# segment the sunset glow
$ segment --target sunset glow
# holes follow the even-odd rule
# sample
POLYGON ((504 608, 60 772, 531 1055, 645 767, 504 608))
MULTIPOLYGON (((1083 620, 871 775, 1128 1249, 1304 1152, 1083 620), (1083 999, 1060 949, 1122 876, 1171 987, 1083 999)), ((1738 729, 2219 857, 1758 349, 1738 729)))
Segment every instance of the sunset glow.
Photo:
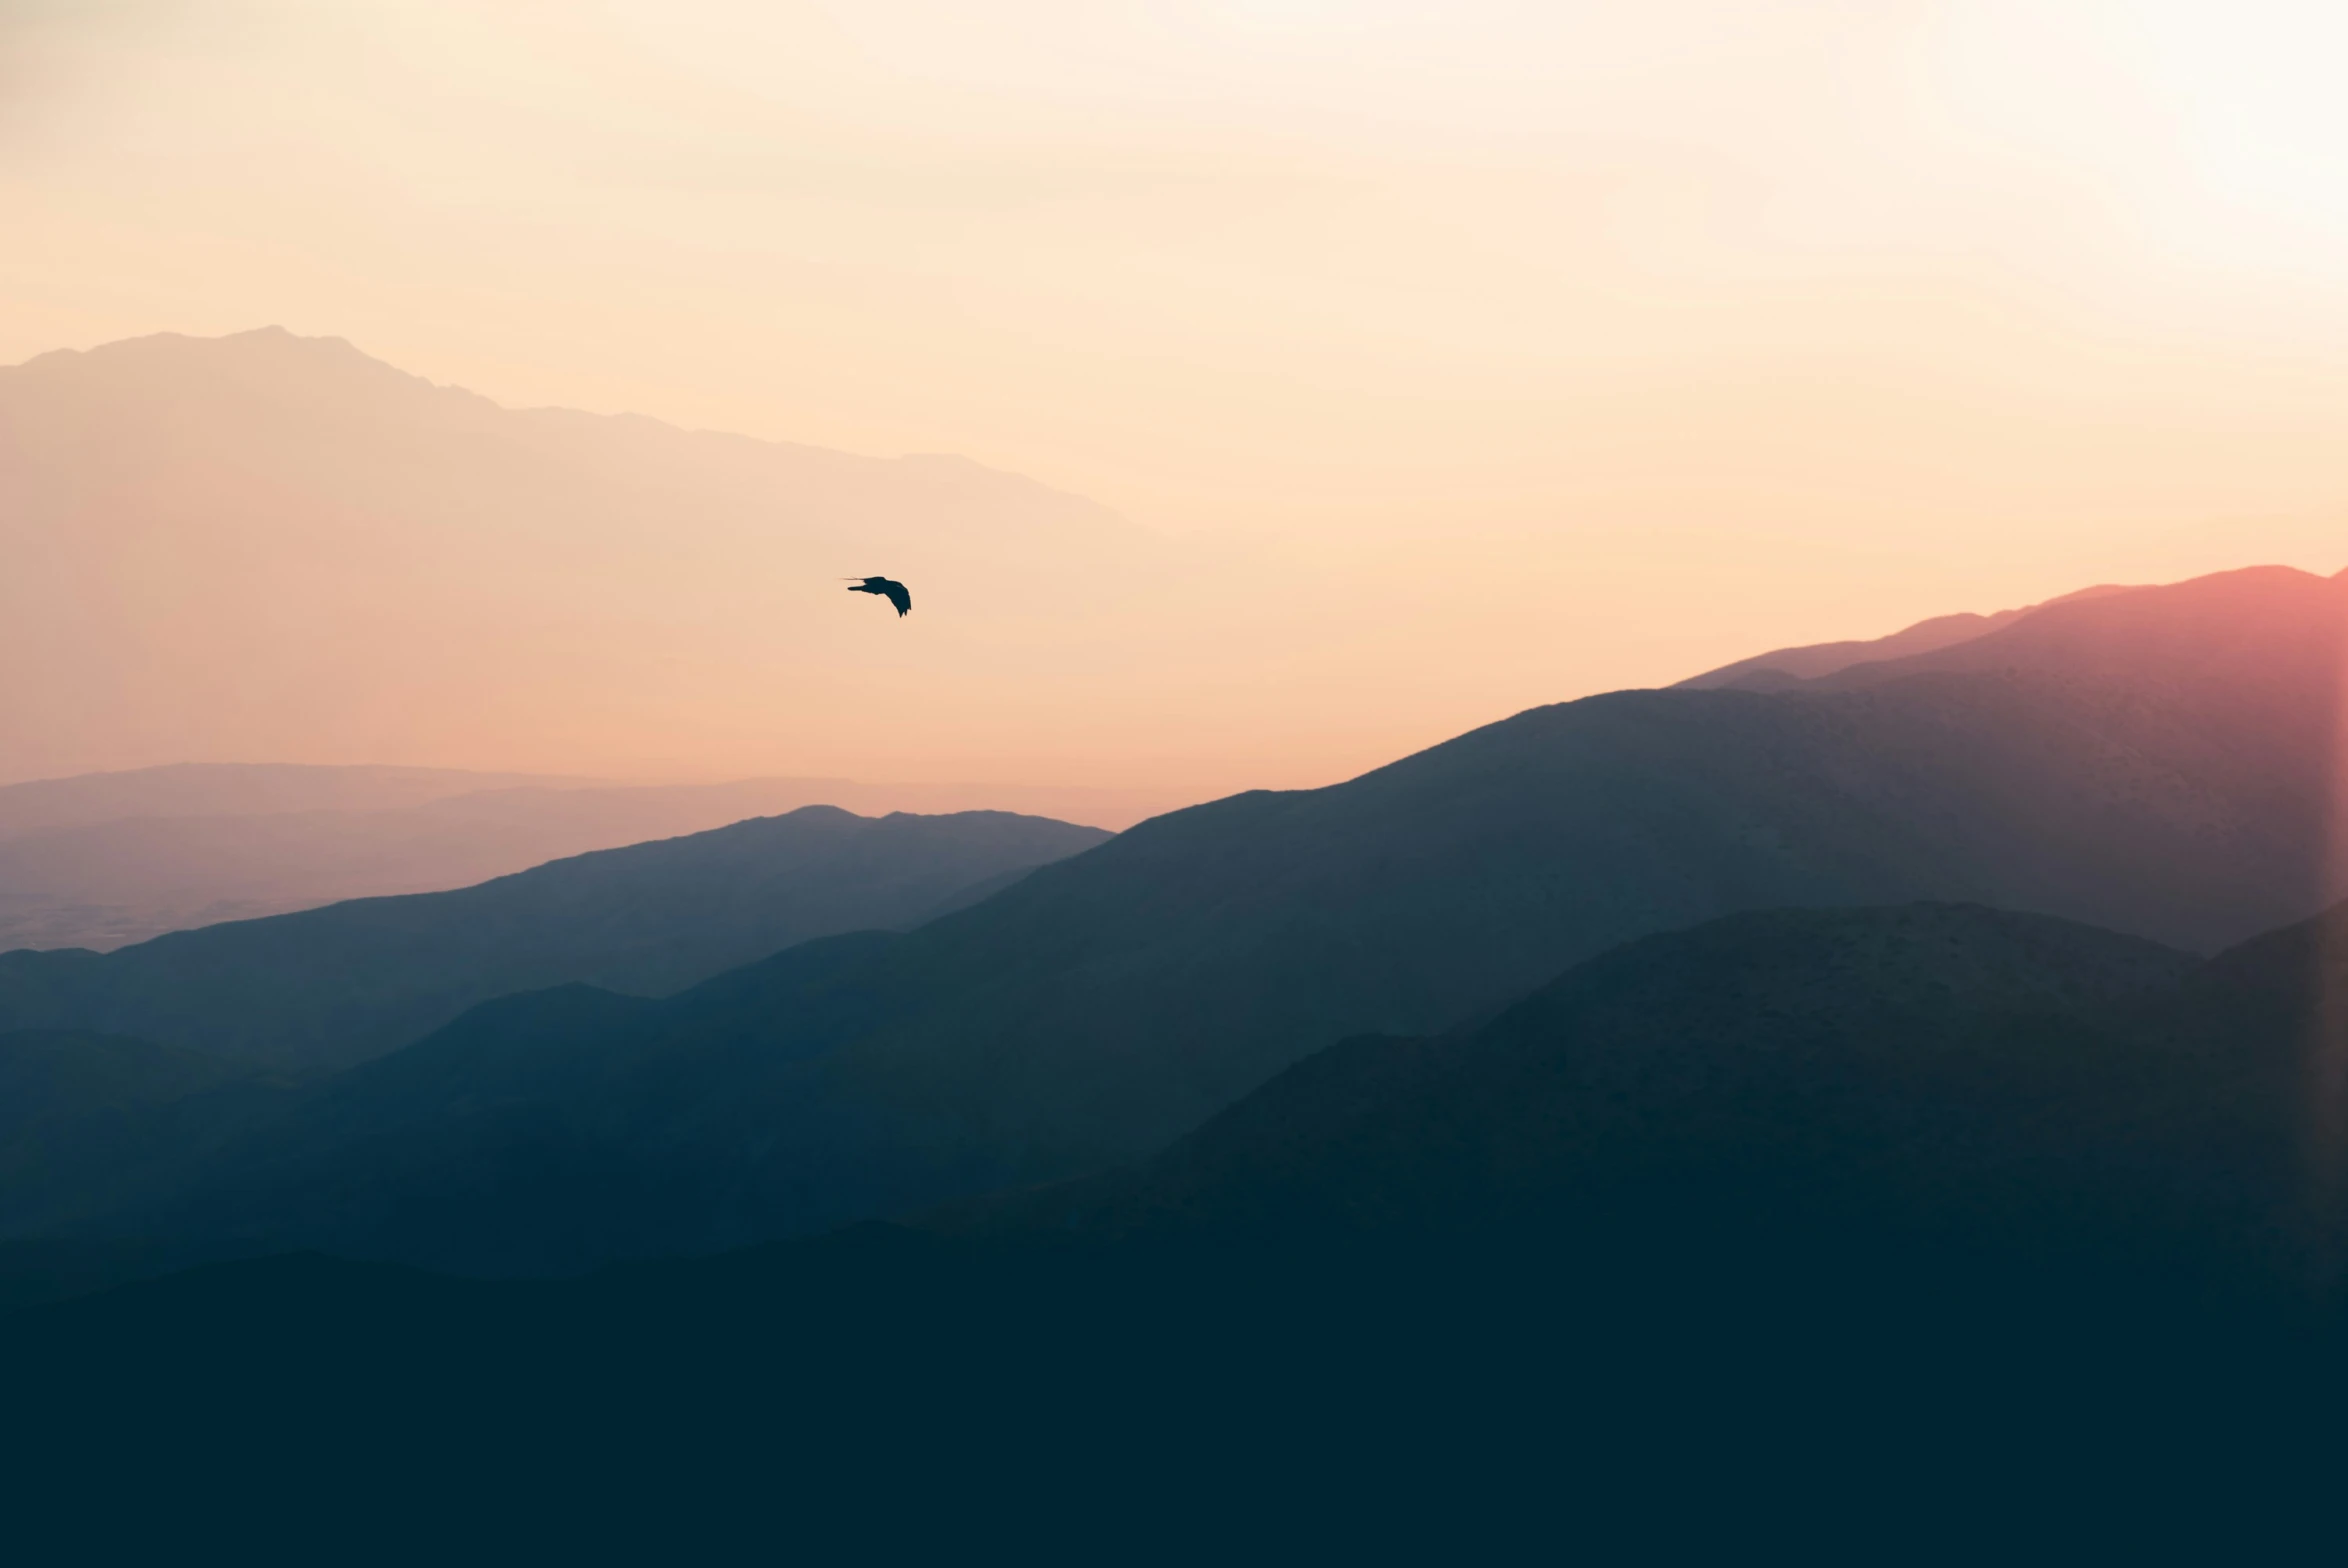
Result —
POLYGON ((2310 0, 0 0, 0 1537, 17 1561, 1460 1563, 1991 1558, 2043 1542, 2087 1560, 2265 1561, 2320 1533, 2348 1359, 2348 4, 2310 0))
MULTIPOLYGON (((391 733, 333 743, 319 757, 701 774, 779 768, 1124 781, 1172 772, 1201 787, 1319 783, 1517 707, 1677 677, 1772 644, 1880 634, 1930 614, 2023 605, 2087 582, 2168 580, 2257 559, 2339 570, 2348 349, 2348 121, 2331 79, 2345 24, 2317 4, 1735 4, 1071 3, 297 4, 126 1, 5 7, 0 360, 167 330, 213 336, 277 322, 512 406, 559 404, 879 455, 952 452, 1091 498, 1174 544, 1184 563, 1106 657, 1146 738, 1107 696, 1027 697, 1016 715, 953 654, 886 692, 901 727, 877 750, 762 727, 720 660, 700 671, 710 721, 606 733, 583 711, 508 741, 391 733)), ((0 760, 0 775, 167 759, 130 744, 0 760)))

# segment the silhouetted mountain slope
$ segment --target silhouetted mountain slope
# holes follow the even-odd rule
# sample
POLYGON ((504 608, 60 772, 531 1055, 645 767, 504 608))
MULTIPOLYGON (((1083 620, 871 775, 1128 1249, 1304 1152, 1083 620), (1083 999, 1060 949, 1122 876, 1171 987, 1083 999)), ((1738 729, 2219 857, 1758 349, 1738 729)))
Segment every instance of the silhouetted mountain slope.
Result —
POLYGON ((0 789, 0 949, 89 947, 104 952, 176 930, 292 912, 344 900, 458 889, 568 856, 708 830, 823 803, 867 815, 1005 810, 1115 829, 1198 797, 1184 792, 970 784, 877 785, 842 779, 758 778, 716 784, 590 787, 586 782, 403 769, 190 766, 96 775, 0 789))
POLYGON ((285 1101, 282 1089, 203 1054, 134 1039, 76 1031, 29 1030, 0 1033, 0 1227, 13 1231, 81 1220, 211 1151, 220 1139, 267 1119, 285 1101))
MULTIPOLYGON (((980 1203, 940 1223, 984 1235, 1255 1238, 1568 1232, 1595 1244, 1786 1245, 1789 1233, 1818 1228, 1839 1246, 1872 1231, 2011 1249, 2124 1242, 2141 1230, 2240 1224, 2249 1199, 2279 1220, 2290 1184, 2269 1151, 2290 1144, 2291 1095, 2265 1094, 2240 1126, 2220 1113, 2298 1047, 2246 1001, 2273 1002, 2307 977, 2291 965, 2180 1028, 2185 995, 2206 984, 2186 955, 2089 927, 1969 906, 1921 905, 1888 910, 1778 911, 1738 916, 1631 944, 1577 967, 1472 1033, 1428 1039, 1357 1038, 1300 1062, 1138 1170, 980 1203)), ((2254 1221, 2233 1238, 2248 1249, 2260 1230, 2254 1221)))
POLYGON ((1742 908, 1958 898, 2067 915, 2203 951, 2315 909, 2339 880, 2325 864, 2330 692, 2308 691, 2296 717, 2253 735, 2209 706, 2165 707, 2121 690, 1985 676, 1842 694, 1622 693, 1526 714, 1327 791, 1241 797, 1145 823, 1096 856, 1031 880, 969 915, 928 928, 904 949, 910 993, 938 990, 952 1002, 912 1016, 842 1064, 881 1092, 1037 1147, 1146 1148, 1258 1081, 1309 1039, 1443 1027, 1615 942, 1742 908))
POLYGON ((1856 664, 1904 658, 1971 641, 2051 606, 2132 590, 2114 584, 2083 589, 2038 605, 1988 614, 1961 613, 1927 619, 1883 638, 1834 642, 1779 649, 1736 662, 1675 683, 1675 688, 1777 690, 1802 681, 1820 678, 1856 664))
POLYGON ((2119 686, 2148 699, 2218 699, 2220 711, 2302 700, 2312 688, 2330 692, 2348 636, 2348 576, 2327 578, 2285 567, 2251 567, 2167 585, 2058 601, 1980 638, 1895 659, 1853 663, 1813 684, 1838 690, 1881 685, 1929 673, 2030 673, 2119 686))
POLYGON ((86 1032, 33 1030, 0 1033, 0 1141, 13 1140, 56 1120, 148 1108, 244 1076, 238 1070, 201 1053, 86 1032))
POLYGON ((21 952, 0 955, 0 1023, 119 1031, 237 1059, 303 1068, 342 1066, 404 1044, 490 996, 578 980, 645 994, 667 992, 811 937, 847 930, 910 926, 963 902, 1020 870, 1088 848, 1108 838, 1097 829, 999 813, 869 819, 825 806, 691 836, 588 854, 459 891, 348 902, 302 913, 177 933, 108 954, 21 952))
POLYGON ((2348 584, 2275 569, 2051 606, 2001 632, 1926 659, 1979 658, 1979 671, 1920 670, 1831 691, 1621 693, 1529 712, 1323 792, 1241 797, 1144 823, 1099 854, 1039 876, 975 913, 925 929, 905 949, 906 960, 950 981, 954 1007, 895 1027, 841 1064, 882 1093, 1036 1148, 1083 1136, 1144 1148, 1259 1080, 1306 1039, 1444 1027, 1618 941, 1744 908, 1957 899, 2057 914, 2205 952, 2311 913, 2348 888, 2331 827, 2348 584))
MULTIPOLYGON (((462 1246, 392 1219, 352 1221, 330 1205, 284 1206, 249 1179, 203 1211, 222 1226, 239 1204, 287 1217, 287 1238, 372 1255, 499 1270, 498 1237, 568 1236, 582 1266, 604 1245, 701 1247, 804 1232, 1016 1181, 1062 1177, 1148 1155, 1317 1048, 1360 1033, 1420 1035, 1490 1012, 1620 942, 1745 910, 1959 900, 2057 915, 2204 952, 2308 914, 2342 886, 2330 830, 2342 586, 2282 572, 2057 606, 2014 627, 2058 626, 1996 670, 1931 671, 1842 690, 1628 692, 1532 711, 1325 791, 1241 796, 1160 818, 855 959, 856 1013, 804 1014, 785 983, 755 1019, 681 998, 654 1008, 578 994, 503 1002, 494 1022, 461 1023, 470 1050, 496 1057, 499 1037, 596 1039, 625 1072, 538 1089, 516 1072, 493 1119, 456 1089, 406 1099, 380 1168, 333 1138, 286 1157, 282 1189, 365 1191, 376 1215, 407 1185, 473 1201, 462 1246), (535 1164, 601 1170, 636 1218, 594 1240, 555 1177, 524 1179, 535 1164), (2176 622, 2154 677, 2093 655, 2095 626, 2131 640, 2166 614, 2176 622), (2140 604, 2155 611, 2070 632, 2058 619, 2140 604)), ((786 963, 725 978, 746 992, 796 972, 786 963)), ((414 1048, 439 1061, 448 1040, 414 1048)))
MULTIPOLYGON (((881 973, 898 936, 872 931, 819 940, 657 1002, 574 986, 486 1003, 423 1041, 314 1086, 285 1112, 232 1145, 186 1161, 108 1218, 107 1232, 140 1236, 277 1238, 486 1274, 575 1272, 612 1259, 739 1245, 789 1228, 776 1222, 809 1205, 884 1213, 928 1200, 939 1174, 884 1160, 867 1172, 858 1148, 877 1131, 838 1115, 809 1116, 811 1074, 827 1051, 870 1032, 894 1005, 881 973)), ((997 1170, 956 1170, 953 1187, 993 1185, 997 1170)))

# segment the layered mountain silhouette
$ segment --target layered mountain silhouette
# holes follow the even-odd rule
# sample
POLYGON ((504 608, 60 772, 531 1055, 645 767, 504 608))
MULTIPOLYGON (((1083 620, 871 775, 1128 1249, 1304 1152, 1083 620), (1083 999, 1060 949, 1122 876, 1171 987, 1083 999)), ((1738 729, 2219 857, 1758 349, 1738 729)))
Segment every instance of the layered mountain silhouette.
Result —
POLYGON ((2341 1237, 2294 1256, 2347 1218, 2321 1190, 2305 1089, 2334 1039, 2320 999, 2348 985, 2348 908, 2261 938, 2209 962, 2091 927, 1969 906, 1917 905, 1888 910, 1762 911, 1638 941, 1577 967, 1481 1027, 1448 1037, 1355 1039, 1305 1059, 1139 1169, 988 1200, 935 1220, 946 1232, 1003 1238, 1323 1245, 1349 1236, 1395 1243, 1482 1234, 1580 1247, 1791 1249, 1805 1238, 1845 1249, 1862 1239, 2082 1264, 2099 1248, 2167 1248, 2226 1277, 2294 1287, 2320 1279, 2341 1237))
POLYGON ((1006 1497, 1026 1533, 1158 1548, 1201 1492, 1295 1517, 1297 1550, 1492 1556, 1573 1534, 1611 1497, 1649 1550, 1694 1515, 1749 1548, 1756 1510, 1777 1496, 1860 1525, 1870 1549, 1944 1534, 1977 1495, 1915 1499, 1917 1483, 1987 1455, 2090 1500, 2099 1542, 2128 1527, 2094 1490, 2099 1468, 2203 1495, 2239 1471, 2319 1497, 2348 1359, 2347 913, 2335 834, 2344 582, 2264 570, 2046 607, 1979 637, 1756 690, 1632 692, 1534 711, 1324 792, 1243 796, 1155 820, 915 929, 810 940, 659 999, 575 985, 488 1000, 416 1043, 305 1083, 115 1036, 50 1032, 0 1037, 0 1154, 47 1215, 48 1277, 138 1266, 138 1248, 329 1248, 209 1266, 7 1318, 8 1474, 95 1540, 126 1468, 150 1481, 142 1519, 248 1505, 253 1475, 313 1509, 305 1542, 393 1498, 509 1517, 518 1544, 689 1553, 706 1526, 770 1548, 955 1551, 1006 1497), (702 1258, 668 1257, 885 1214, 899 1218, 702 1258), (576 1279, 462 1279, 380 1259, 497 1275, 562 1273, 638 1258, 576 1279), (1690 1495, 1690 1451, 1747 1485, 1690 1495), (1383 1502, 1442 1499, 1419 1534, 1383 1502), (1539 1500, 1508 1518, 1475 1490, 1539 1500), (677 1501, 755 1496, 754 1513, 677 1501))
POLYGON ((1106 832, 1045 819, 994 812, 867 818, 824 805, 697 834, 582 855, 458 891, 352 901, 294 914, 183 931, 111 953, 19 951, 0 955, 0 1028, 74 1028, 129 1035, 234 1061, 300 1071, 343 1066, 403 1045, 492 996, 566 982, 592 982, 624 993, 664 994, 814 936, 849 930, 909 927, 980 897, 1026 870, 1104 842, 1106 832))
POLYGON ((1326 791, 1245 795, 1157 819, 909 934, 817 942, 655 1003, 577 989, 505 999, 322 1089, 293 1117, 169 1194, 177 1209, 137 1219, 500 1273, 791 1235, 1014 1183, 1061 1178, 1150 1155, 1302 1058, 1351 1035, 1446 1032, 1495 1012, 1574 965, 1626 941, 1748 910, 1959 900, 2066 918, 2201 954, 2318 911, 2344 890, 2335 826, 2337 729, 2348 582, 2265 568, 2052 606, 1971 642, 1777 691, 1632 691, 1529 712, 1326 791))
POLYGON ((326 811, 386 811, 414 807, 458 796, 505 789, 587 784, 592 781, 450 769, 367 766, 184 764, 23 782, 0 787, 0 842, 35 833, 88 827, 125 820, 268 816, 326 811))
POLYGON ((701 831, 815 804, 835 805, 867 815, 1001 809, 1117 827, 1188 799, 1183 793, 979 784, 872 784, 840 779, 761 778, 714 784, 635 786, 447 770, 240 765, 181 765, 0 787, 0 952, 19 947, 111 950, 172 931, 305 909, 348 899, 456 889, 562 857, 701 831))

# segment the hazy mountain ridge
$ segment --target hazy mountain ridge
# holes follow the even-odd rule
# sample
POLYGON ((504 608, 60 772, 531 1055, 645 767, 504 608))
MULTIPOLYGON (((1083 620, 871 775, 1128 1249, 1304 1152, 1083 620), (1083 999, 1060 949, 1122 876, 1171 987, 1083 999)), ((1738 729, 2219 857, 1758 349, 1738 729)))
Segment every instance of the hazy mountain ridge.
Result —
MULTIPOLYGON (((511 409, 464 388, 437 384, 370 356, 340 337, 301 337, 273 325, 216 339, 166 332, 81 350, 56 350, 0 370, 0 385, 14 382, 61 414, 74 401, 145 416, 147 430, 177 443, 200 441, 236 415, 236 399, 258 399, 307 435, 335 432, 352 439, 343 410, 319 396, 309 377, 346 391, 377 410, 412 409, 426 426, 496 442, 519 428, 568 455, 582 449, 573 438, 584 431, 605 449, 685 443, 731 456, 736 474, 780 461, 836 484, 880 474, 908 476, 915 489, 956 486, 975 476, 1024 502, 1042 500, 1095 526, 1131 528, 1111 510, 1086 499, 951 453, 884 458, 722 432, 691 430, 637 413, 603 414, 553 407, 511 409)), ((312 447, 309 469, 327 454, 312 447)), ((827 487, 826 500, 844 498, 827 487)))
POLYGON ((0 1026, 94 1028, 286 1067, 340 1066, 406 1043, 474 1004, 505 992, 587 980, 631 991, 668 992, 807 938, 844 930, 911 925, 954 907, 1007 875, 1102 843, 1103 831, 1002 813, 868 819, 820 806, 675 839, 586 854, 457 891, 352 901, 302 913, 181 932, 109 954, 17 952, 0 955, 0 1026))
MULTIPOLYGON (((937 684, 938 666, 902 664, 908 639, 943 638, 958 662, 1045 683, 1062 677, 1054 652, 1118 615, 1156 544, 1099 504, 958 458, 876 458, 680 429, 639 417, 513 409, 405 374, 340 342, 266 330, 217 339, 155 336, 0 368, 0 548, 26 567, 0 581, 0 777, 74 772, 125 760, 223 757, 582 757, 580 732, 628 737, 624 756, 744 756, 744 734, 824 737, 937 684), (839 575, 889 569, 926 591, 920 626, 876 651, 838 592, 839 575)), ((608 744, 588 771, 631 771, 608 744)), ((834 767, 751 765, 740 770, 830 773, 834 767)))
POLYGON ((1900 658, 1850 664, 1815 683, 1830 690, 1879 685, 1925 674, 2038 671, 2163 695, 2226 688, 2234 701, 2258 707, 2303 696, 2307 683, 2337 678, 2337 659, 2348 644, 2348 573, 2327 578, 2285 567, 2249 567, 2167 585, 2081 599, 2052 614, 2044 609, 1975 639, 1900 658))
POLYGON ((847 780, 765 779, 690 785, 596 785, 586 781, 500 779, 435 770, 302 768, 211 766, 157 769, 0 788, 0 840, 0 952, 15 947, 113 949, 172 931, 311 908, 348 899, 451 890, 571 855, 701 831, 814 805, 832 805, 869 815, 999 809, 1119 827, 1182 794, 1005 785, 936 784, 876 785, 847 780), (402 801, 369 782, 385 772, 430 798, 402 801))
POLYGON ((522 787, 586 787, 602 781, 445 769, 356 765, 339 767, 286 764, 177 764, 151 768, 28 781, 0 786, 0 841, 38 832, 83 827, 126 819, 267 815, 328 810, 379 811, 420 805, 460 795, 522 787))
POLYGON ((2207 951, 2321 907, 2343 886, 2329 832, 2330 741, 2348 607, 2335 585, 2294 572, 2079 602, 2018 625, 2098 612, 2096 627, 2115 636, 2223 601, 2216 658, 2238 661, 2245 637, 2279 661, 2252 701, 2213 685, 2147 694, 2061 668, 2066 645, 2020 644, 2049 658, 2039 669, 1775 697, 1729 692, 1622 693, 1528 713, 1325 791, 1241 797, 1146 823, 1100 855, 1036 879, 980 911, 923 931, 904 949, 953 972, 990 976, 930 1027, 912 1022, 859 1049, 843 1070, 904 1075, 908 1100, 996 1128, 1122 1125, 1127 1148, 1170 1136, 1181 1103, 1204 1111, 1266 1075, 1298 1039, 1443 1027, 1615 942, 1745 907, 1955 897, 2055 913, 2207 951), (1114 984, 1157 1036, 1148 1052, 1088 1028, 1082 989, 1114 984), (1120 1063, 1122 1105, 1071 1091, 1101 1059, 1120 1063), (1056 952, 1048 994, 1008 978, 1056 952), (1173 960, 1164 922, 1192 922, 1194 948, 1173 960))
POLYGON ((74 1483, 125 1452, 265 1454, 294 1476, 425 1454, 458 1485, 700 1478, 755 1455, 842 1506, 866 1547, 912 1466, 986 1489, 1044 1457, 1118 1539, 1117 1478, 1195 1450, 1283 1487, 1324 1462, 1350 1497, 1404 1433, 1442 1434, 1392 1485, 1468 1484, 1509 1462, 1548 1485, 1563 1431, 1586 1475, 1623 1453, 1681 1455, 1693 1407, 1755 1411, 1721 1441, 1818 1478, 1806 1421, 1904 1474, 1920 1450, 1882 1438, 1899 1417, 2070 1480, 2109 1444, 2210 1432, 2269 1479, 2348 1388, 2337 1082, 2348 906, 2286 926, 2327 899, 2341 595, 2297 574, 2249 574, 2116 599, 2093 619, 1988 650, 1979 669, 1924 668, 1783 690, 1624 693, 1525 714, 1328 791, 1246 795, 1161 818, 917 931, 809 941, 660 1001, 572 986, 487 1002, 415 1045, 303 1087, 229 1084, 144 1110, 137 1161, 94 1156, 14 1209, 84 1241, 31 1283, 153 1268, 138 1237, 192 1250, 303 1243, 481 1273, 571 1273, 614 1258, 655 1259, 570 1280, 464 1280, 311 1255, 226 1264, 10 1317, 3 1364, 19 1417, 12 1473, 74 1483), (1931 885, 2103 916, 2139 934, 1950 902, 1851 906, 1931 885), (906 1219, 701 1259, 668 1256, 934 1205, 906 1219), (1340 1019, 1437 1016, 1405 1037, 1309 1037, 1340 1019), (1154 1151, 1139 1130, 1172 1122, 1260 1070, 1154 1151), (1498 996, 1546 947, 1570 956, 1498 996))
POLYGON ((382 1064, 400 1107, 359 1145, 309 1137, 208 1212, 302 1216, 284 1233, 350 1251, 492 1269, 513 1238, 568 1236, 570 1267, 651 1244, 706 1246, 799 1233, 1017 1181, 1063 1177, 1149 1155, 1322 1046, 1365 1032, 1422 1035, 1492 1012, 1622 941, 1747 910, 1961 900, 2067 917, 2206 953, 2322 908, 2344 888, 2330 819, 2346 586, 2296 573, 2251 572, 2055 607, 1977 642, 1997 664, 1771 693, 1631 691, 1530 712, 1325 791, 1240 796, 1159 818, 904 937, 800 949, 659 1004, 571 992, 511 998, 382 1064), (503 1062, 508 1035, 525 1063, 562 1038, 592 1039, 605 1076, 506 1074, 496 1117, 477 1116, 459 1062, 503 1062), (464 1223, 439 1232, 398 1219, 395 1195, 409 1186, 464 1223), (592 1171, 620 1224, 577 1205, 559 1170, 592 1171), (363 1214, 313 1198, 364 1193, 363 1214))

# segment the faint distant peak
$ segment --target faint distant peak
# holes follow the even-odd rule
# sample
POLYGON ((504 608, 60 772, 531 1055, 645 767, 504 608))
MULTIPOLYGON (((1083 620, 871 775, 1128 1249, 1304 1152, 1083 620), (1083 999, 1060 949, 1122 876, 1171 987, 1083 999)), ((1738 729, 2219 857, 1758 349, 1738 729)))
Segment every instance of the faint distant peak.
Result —
POLYGON ((59 349, 35 356, 12 369, 77 362, 121 362, 159 359, 265 355, 281 359, 305 358, 311 361, 363 365, 406 377, 407 373, 362 351, 345 338, 334 336, 303 336, 274 324, 214 337, 162 332, 108 342, 85 350, 59 349))
POLYGON ((179 763, 134 769, 63 776, 0 785, 0 842, 22 833, 127 819, 265 815, 286 812, 393 809, 461 795, 526 787, 580 789, 605 785, 606 781, 584 777, 394 765, 179 763))
POLYGON ((346 338, 332 335, 308 336, 295 333, 281 325, 272 324, 212 340, 227 346, 271 354, 303 356, 319 360, 349 364, 355 363, 403 375, 409 374, 386 362, 366 353, 346 338))
POLYGON ((94 409, 217 405, 222 393, 237 392, 252 406, 279 412, 294 408, 311 420, 352 419, 380 431, 407 419, 421 426, 460 426, 477 435, 523 444, 552 437, 626 449, 656 461, 692 467, 730 449, 740 461, 792 461, 806 467, 884 476, 900 487, 952 493, 953 503, 1033 508, 1037 503, 1106 533, 1146 539, 1148 531, 1105 504, 1029 476, 952 453, 876 456, 748 435, 692 428, 631 412, 603 413, 556 406, 515 407, 454 384, 438 383, 377 358, 340 336, 306 336, 274 324, 210 338, 166 331, 80 349, 55 350, 0 369, 0 396, 14 386, 33 398, 66 387, 94 409))

